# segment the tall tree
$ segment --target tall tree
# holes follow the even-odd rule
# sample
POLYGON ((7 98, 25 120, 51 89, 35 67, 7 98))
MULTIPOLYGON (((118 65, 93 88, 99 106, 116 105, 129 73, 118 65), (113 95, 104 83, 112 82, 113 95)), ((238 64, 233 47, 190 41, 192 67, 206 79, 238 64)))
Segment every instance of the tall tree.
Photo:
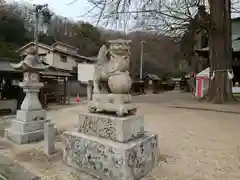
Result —
POLYGON ((232 82, 228 75, 232 68, 232 50, 231 27, 231 4, 230 0, 209 0, 210 10, 211 21, 210 38, 210 67, 212 72, 211 75, 210 85, 209 92, 209 100, 215 103, 223 103, 228 101, 232 101, 234 99, 232 93, 232 82))

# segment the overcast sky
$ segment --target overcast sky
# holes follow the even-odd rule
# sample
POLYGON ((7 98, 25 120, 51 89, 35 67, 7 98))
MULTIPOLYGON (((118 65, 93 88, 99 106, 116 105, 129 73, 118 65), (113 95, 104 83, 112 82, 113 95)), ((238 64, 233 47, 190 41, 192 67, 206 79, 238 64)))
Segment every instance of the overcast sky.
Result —
POLYGON ((87 1, 88 0, 79 0, 74 3, 75 4, 67 5, 73 1, 74 0, 8 0, 6 1, 24 2, 28 2, 34 4, 48 4, 50 9, 54 11, 55 13, 65 17, 71 18, 75 20, 83 20, 90 21, 90 17, 86 16, 80 16, 83 15, 90 10, 91 6, 87 1))
MULTIPOLYGON (((11 2, 15 1, 16 2, 20 2, 22 3, 27 2, 33 4, 48 4, 50 9, 57 14, 62 16, 76 20, 86 21, 91 23, 94 24, 95 24, 96 20, 96 16, 95 18, 88 14, 87 16, 86 14, 91 8, 92 6, 89 2, 88 4, 88 0, 76 0, 76 2, 72 4, 69 4, 75 0, 7 0, 5 1, 11 2)), ((121 26, 120 25, 116 25, 118 26, 110 27, 108 28, 123 30, 121 26)), ((126 31, 128 31, 128 27, 127 29, 123 29, 126 31)), ((238 16, 240 15, 236 15, 234 16, 238 16)), ((207 2, 207 0, 204 1, 207 2)), ((170 1, 172 0, 168 0, 170 1)))

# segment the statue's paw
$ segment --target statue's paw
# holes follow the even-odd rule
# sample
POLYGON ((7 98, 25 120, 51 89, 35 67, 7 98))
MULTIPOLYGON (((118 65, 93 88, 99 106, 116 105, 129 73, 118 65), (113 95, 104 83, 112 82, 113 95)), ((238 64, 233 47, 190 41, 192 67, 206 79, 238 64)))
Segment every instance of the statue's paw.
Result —
POLYGON ((124 107, 120 107, 116 112, 116 115, 120 117, 124 116, 126 112, 127 113, 128 113, 125 109, 124 107))
POLYGON ((89 106, 88 109, 89 112, 91 113, 95 113, 97 110, 97 108, 93 106, 89 106))
POLYGON ((128 113, 131 115, 135 115, 137 111, 137 108, 131 110, 130 109, 128 113))

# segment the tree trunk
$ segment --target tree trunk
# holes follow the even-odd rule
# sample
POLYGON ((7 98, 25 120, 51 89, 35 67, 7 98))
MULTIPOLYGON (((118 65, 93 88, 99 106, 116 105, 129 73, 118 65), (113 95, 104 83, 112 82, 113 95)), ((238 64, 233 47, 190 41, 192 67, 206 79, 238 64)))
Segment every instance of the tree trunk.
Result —
POLYGON ((223 103, 234 100, 232 93, 232 80, 228 76, 228 70, 232 70, 232 50, 231 29, 231 25, 230 0, 209 0, 210 10, 211 21, 210 38, 209 55, 211 72, 210 73, 210 77, 212 77, 214 73, 216 75, 210 80, 209 85, 209 100, 215 103, 223 103))

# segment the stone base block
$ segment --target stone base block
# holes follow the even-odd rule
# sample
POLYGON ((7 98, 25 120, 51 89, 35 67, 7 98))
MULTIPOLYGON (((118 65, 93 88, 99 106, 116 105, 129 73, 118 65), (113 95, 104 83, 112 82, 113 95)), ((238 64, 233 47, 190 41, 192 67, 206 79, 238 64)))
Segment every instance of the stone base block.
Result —
POLYGON ((44 121, 46 118, 46 111, 44 110, 28 111, 19 110, 18 109, 17 114, 16 116, 18 121, 22 121, 29 122, 41 120, 44 121))
POLYGON ((13 131, 12 130, 10 127, 9 129, 5 129, 5 137, 10 140, 16 143, 21 144, 25 144, 35 141, 39 141, 44 139, 44 130, 35 131, 26 133, 21 133, 13 131))
POLYGON ((25 122, 16 120, 12 120, 11 123, 11 131, 22 133, 26 133, 36 131, 45 129, 44 128, 44 123, 46 123, 50 121, 51 120, 41 120, 29 122, 25 122))
POLYGON ((102 102, 118 103, 124 104, 125 103, 130 103, 131 101, 131 95, 129 94, 93 94, 93 101, 102 102))
POLYGON ((149 172, 158 164, 159 160, 158 140, 157 135, 153 134, 144 134, 144 136, 133 141, 129 141, 128 143, 118 143, 113 141, 86 135, 78 132, 65 132, 63 136, 65 146, 63 156, 63 161, 67 164, 79 170, 103 180, 135 180, 139 179, 143 177, 149 172))
POLYGON ((133 115, 135 114, 137 110, 137 106, 135 104, 131 103, 127 103, 123 104, 117 103, 104 102, 91 101, 88 105, 89 112, 93 113, 96 112, 109 112, 116 113, 117 116, 122 117, 122 116, 130 114, 133 115))
POLYGON ((81 113, 80 115, 79 113, 79 124, 78 131, 82 133, 92 135, 97 137, 101 137, 107 139, 120 142, 125 142, 138 137, 144 134, 144 120, 143 116, 136 115, 123 117, 119 117, 106 115, 98 114, 85 113, 81 113))

